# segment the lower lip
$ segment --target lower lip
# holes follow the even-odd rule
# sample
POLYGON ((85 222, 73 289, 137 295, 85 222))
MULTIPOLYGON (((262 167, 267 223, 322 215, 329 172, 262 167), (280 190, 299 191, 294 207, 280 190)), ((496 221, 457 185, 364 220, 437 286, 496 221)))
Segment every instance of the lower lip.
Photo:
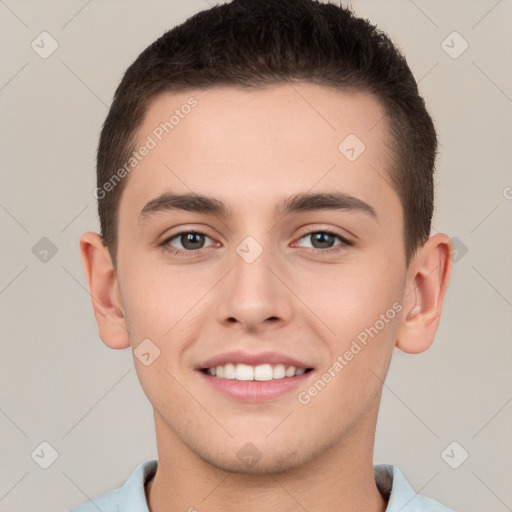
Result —
POLYGON ((305 384, 305 381, 315 372, 312 370, 301 375, 266 381, 240 381, 233 379, 227 379, 215 377, 198 370, 199 373, 206 382, 216 390, 231 398, 250 403, 256 403, 270 401, 279 398, 305 384))

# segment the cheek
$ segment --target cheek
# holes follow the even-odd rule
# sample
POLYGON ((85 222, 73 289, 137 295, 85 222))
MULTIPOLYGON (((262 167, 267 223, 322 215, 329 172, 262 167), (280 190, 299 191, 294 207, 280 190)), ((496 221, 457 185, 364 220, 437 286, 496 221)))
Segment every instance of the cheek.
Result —
POLYGON ((340 418, 350 418, 355 422, 368 409, 382 389, 382 382, 385 378, 392 355, 400 320, 402 308, 396 286, 392 286, 374 277, 367 276, 359 279, 347 278, 333 283, 321 294, 316 295, 318 302, 322 302, 324 307, 320 315, 325 324, 334 332, 333 336, 328 334, 323 338, 327 341, 329 355, 319 372, 318 379, 311 388, 303 390, 300 403, 314 403, 319 416, 336 426, 340 418), (332 415, 333 408, 339 413, 332 415))
POLYGON ((371 327, 380 320, 382 314, 385 315, 386 330, 392 324, 401 308, 400 302, 404 279, 396 267, 374 264, 365 268, 361 265, 357 268, 350 266, 334 266, 326 272, 317 271, 311 274, 310 279, 302 280, 302 286, 296 288, 310 310, 316 313, 330 330, 342 348, 347 340, 351 339, 366 328, 371 327), (303 282, 311 282, 315 284, 305 286, 303 282))
POLYGON ((368 267, 366 272, 352 268, 339 268, 329 276, 317 276, 318 287, 315 287, 307 299, 317 303, 310 308, 317 313, 332 332, 325 335, 329 356, 321 372, 328 372, 326 379, 332 378, 332 384, 328 384, 330 391, 323 393, 323 400, 331 400, 335 403, 357 408, 369 403, 380 390, 387 371, 396 341, 402 309, 401 292, 404 278, 398 266, 373 265, 368 267))
MULTIPOLYGON (((146 338, 152 339, 164 348, 172 341, 172 345, 176 347, 177 334, 188 328, 190 324, 211 302, 213 294, 209 294, 218 279, 218 274, 205 268, 204 272, 193 270, 193 266, 185 265, 181 268, 177 265, 167 265, 142 264, 142 259, 129 270, 126 265, 122 290, 123 302, 130 327, 130 334, 135 344, 146 338)), ((202 324, 198 322, 198 327, 202 324)))
POLYGON ((139 265, 124 273, 121 289, 126 318, 131 328, 130 333, 135 344, 139 342, 138 338, 150 338, 160 339, 172 327, 182 313, 183 301, 177 300, 176 296, 179 283, 175 281, 167 282, 161 275, 157 276, 152 270, 139 265))

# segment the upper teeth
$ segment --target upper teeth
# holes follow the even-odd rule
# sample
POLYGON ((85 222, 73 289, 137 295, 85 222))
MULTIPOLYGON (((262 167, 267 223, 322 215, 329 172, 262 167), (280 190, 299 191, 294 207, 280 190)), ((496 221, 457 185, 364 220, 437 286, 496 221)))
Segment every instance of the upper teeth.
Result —
POLYGON ((303 368, 296 369, 295 365, 286 367, 282 364, 270 365, 272 364, 262 364, 255 367, 240 363, 238 364, 228 363, 207 369, 208 374, 219 378, 232 379, 243 381, 249 381, 253 380, 260 381, 265 381, 275 379, 280 379, 286 377, 291 377, 303 374, 306 370, 303 368))

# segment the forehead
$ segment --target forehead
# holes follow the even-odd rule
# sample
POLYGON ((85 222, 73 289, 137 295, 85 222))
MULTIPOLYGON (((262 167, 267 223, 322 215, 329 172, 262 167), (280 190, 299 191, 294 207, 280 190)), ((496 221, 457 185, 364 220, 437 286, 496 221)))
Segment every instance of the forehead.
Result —
POLYGON ((139 212, 147 200, 168 190, 211 194, 215 192, 219 199, 229 202, 236 198, 243 205, 270 203, 276 193, 282 197, 316 188, 324 190, 335 187, 356 196, 366 195, 378 204, 383 201, 381 189, 388 187, 387 171, 389 164, 388 135, 383 106, 372 96, 360 93, 348 93, 317 85, 302 84, 283 84, 251 90, 225 87, 162 94, 150 103, 138 132, 135 148, 139 155, 131 172, 120 205, 120 217, 137 207, 139 212))

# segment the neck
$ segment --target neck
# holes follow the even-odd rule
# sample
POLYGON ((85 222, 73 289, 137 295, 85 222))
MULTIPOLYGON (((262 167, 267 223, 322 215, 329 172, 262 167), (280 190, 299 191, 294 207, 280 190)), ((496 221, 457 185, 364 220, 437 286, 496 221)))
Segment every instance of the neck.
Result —
POLYGON ((361 510, 368 512, 385 512, 387 503, 378 490, 373 473, 373 448, 377 409, 351 429, 342 443, 330 447, 307 464, 285 472, 270 474, 249 474, 228 472, 213 466, 200 458, 184 446, 155 411, 158 452, 158 468, 155 476, 145 487, 150 512, 174 512, 207 510, 211 512, 228 512, 242 510, 249 512, 300 510, 350 512, 361 510))

